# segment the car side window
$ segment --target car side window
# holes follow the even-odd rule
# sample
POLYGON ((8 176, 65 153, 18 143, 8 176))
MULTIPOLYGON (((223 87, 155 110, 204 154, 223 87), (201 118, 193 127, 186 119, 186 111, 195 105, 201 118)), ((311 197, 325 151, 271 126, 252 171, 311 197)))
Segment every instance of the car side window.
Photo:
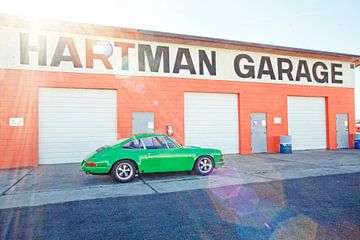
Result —
POLYGON ((144 147, 139 139, 137 139, 133 141, 126 144, 121 148, 125 149, 144 149, 144 147))
POLYGON ((177 145, 171 140, 167 137, 165 137, 165 140, 168 146, 168 148, 177 148, 177 145))
POLYGON ((167 146, 163 137, 150 137, 146 138, 143 138, 142 140, 147 149, 166 149, 167 147, 167 146))

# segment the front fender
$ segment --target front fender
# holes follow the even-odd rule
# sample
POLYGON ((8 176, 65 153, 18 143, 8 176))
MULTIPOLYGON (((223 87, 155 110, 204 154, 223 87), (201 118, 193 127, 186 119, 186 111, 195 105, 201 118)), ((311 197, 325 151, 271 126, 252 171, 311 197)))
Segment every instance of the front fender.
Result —
POLYGON ((202 156, 209 156, 214 160, 215 166, 216 167, 220 166, 224 164, 224 163, 219 161, 224 158, 220 150, 214 149, 207 149, 201 148, 197 148, 195 149, 191 149, 189 152, 189 154, 193 160, 193 162, 192 164, 194 165, 197 159, 202 156))

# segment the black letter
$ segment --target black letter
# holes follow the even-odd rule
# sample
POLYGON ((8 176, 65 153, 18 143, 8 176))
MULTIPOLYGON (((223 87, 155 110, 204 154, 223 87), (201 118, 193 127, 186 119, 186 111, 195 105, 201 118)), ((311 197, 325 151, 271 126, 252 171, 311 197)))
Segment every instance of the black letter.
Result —
POLYGON ((191 74, 196 74, 196 73, 191 56, 188 48, 179 48, 177 52, 177 54, 174 66, 173 73, 179 73, 180 69, 189 70, 191 74), (183 57, 184 56, 185 56, 186 62, 186 64, 181 64, 183 57))
POLYGON ((152 46, 143 44, 139 44, 138 47, 138 65, 139 71, 145 71, 145 54, 146 54, 150 69, 151 72, 159 72, 159 69, 162 55, 164 59, 163 63, 164 69, 164 73, 168 73, 170 72, 169 67, 169 47, 163 46, 157 46, 156 49, 155 58, 152 53, 151 47, 152 46))
POLYGON ((200 75, 203 75, 204 73, 204 62, 206 66, 210 75, 216 75, 216 53, 215 51, 211 51, 211 64, 207 55, 206 54, 205 50, 199 50, 199 69, 200 75))
POLYGON ((249 62, 252 63, 254 63, 253 59, 248 55, 246 54, 240 54, 236 56, 234 60, 234 68, 237 75, 242 78, 255 78, 255 75, 254 66, 248 65, 244 65, 244 69, 249 70, 245 74, 241 72, 239 62, 240 64, 240 60, 244 58, 245 59, 249 62))
POLYGON ((319 78, 318 74, 317 76, 317 69, 320 65, 321 66, 323 70, 327 70, 328 69, 325 63, 321 62, 315 62, 312 68, 312 71, 315 81, 319 83, 328 83, 328 72, 325 71, 320 71, 320 76, 321 74, 322 78, 319 78))
POLYGON ((270 57, 262 56, 260 61, 260 65, 257 78, 260 79, 261 79, 264 74, 270 75, 270 77, 273 81, 275 78, 275 77, 273 69, 271 62, 270 57), (265 66, 265 62, 268 70, 264 70, 265 66))
POLYGON ((311 78, 308 66, 306 61, 304 60, 299 60, 299 61, 296 77, 296 81, 300 81, 300 78, 303 77, 307 78, 308 83, 309 82, 313 82, 311 80, 311 78), (304 71, 306 72, 302 72, 302 69, 306 70, 304 71))
POLYGON ((111 45, 109 42, 105 41, 99 41, 88 39, 86 39, 86 67, 89 68, 93 68, 94 59, 98 59, 102 61, 102 62, 106 68, 107 69, 113 69, 112 65, 110 63, 108 58, 112 55, 113 50, 111 45), (101 44, 109 52, 103 53, 94 53, 93 50, 94 45, 96 45, 97 44, 101 44))
POLYGON ((20 63, 23 64, 29 64, 29 53, 30 51, 39 53, 38 54, 38 65, 46 66, 47 64, 47 47, 46 36, 40 35, 38 38, 38 46, 33 45, 29 45, 29 37, 27 33, 20 33, 20 63))
POLYGON ((281 76, 285 73, 290 81, 293 81, 292 70, 293 70, 293 66, 291 60, 286 58, 279 58, 277 59, 278 69, 278 74, 279 80, 283 80, 283 76, 281 76), (288 64, 288 68, 284 68, 283 63, 287 63, 288 64))
POLYGON ((82 68, 82 65, 77 51, 73 39, 68 37, 60 37, 51 63, 51 66, 59 66, 61 61, 72 61, 75 68, 82 68), (66 47, 67 47, 69 51, 69 55, 65 57, 64 52, 66 47))
POLYGON ((336 71, 335 67, 336 68, 342 68, 342 64, 331 63, 331 71, 332 79, 332 83, 337 83, 342 84, 343 82, 343 80, 338 80, 336 79, 336 75, 341 76, 343 75, 341 71, 336 71))
POLYGON ((126 43, 116 42, 114 43, 115 47, 121 47, 121 52, 122 66, 122 70, 129 70, 128 53, 128 49, 130 48, 134 48, 135 46, 135 44, 131 43, 126 43))

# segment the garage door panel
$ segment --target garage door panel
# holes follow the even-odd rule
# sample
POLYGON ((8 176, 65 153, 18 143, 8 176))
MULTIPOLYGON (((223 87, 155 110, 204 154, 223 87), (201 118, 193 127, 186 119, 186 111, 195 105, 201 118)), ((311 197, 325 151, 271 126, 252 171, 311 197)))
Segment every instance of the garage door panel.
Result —
MULTIPOLYGON (((44 145, 44 146, 48 144, 49 144, 49 146, 53 145, 56 146, 57 144, 66 143, 78 143, 78 142, 90 144, 94 142, 90 139, 89 141, 89 137, 77 138, 74 139, 69 137, 60 139, 58 138, 47 139, 52 141, 51 142, 50 144, 49 141, 44 141, 38 142, 44 145)), ((99 140, 106 141, 108 140, 108 137, 104 137, 106 138, 98 138, 99 140)))
POLYGON ((87 141, 83 141, 85 142, 72 142, 52 143, 43 143, 43 147, 46 148, 47 152, 48 153, 52 153, 63 152, 63 149, 70 148, 76 148, 76 152, 70 152, 73 153, 85 152, 89 153, 89 145, 90 146, 92 146, 92 149, 90 151, 94 151, 98 148, 100 147, 97 142, 91 141, 93 142, 87 141))
MULTIPOLYGON (((91 153, 92 152, 94 152, 96 149, 92 151, 91 152, 87 151, 75 151, 69 152, 71 151, 65 152, 60 149, 57 150, 59 151, 51 151, 44 153, 40 153, 39 155, 42 159, 46 160, 45 159, 49 160, 49 162, 53 162, 52 161, 51 159, 60 158, 66 157, 68 160, 70 156, 75 156, 81 159, 81 160, 91 153)), ((70 161, 63 161, 61 162, 55 162, 58 163, 66 163, 70 161)), ((76 162, 78 162, 77 160, 76 162)))
MULTIPOLYGON (((84 124, 81 122, 63 121, 57 121, 59 122, 54 121, 50 121, 43 124, 44 129, 48 128, 49 129, 58 128, 67 127, 70 129, 79 129, 84 128, 84 124)), ((89 127, 97 129, 101 129, 105 130, 110 128, 109 127, 107 123, 101 122, 92 122, 90 121, 86 123, 87 130, 89 127)))
MULTIPOLYGON (((195 133, 193 134, 187 134, 187 136, 191 136, 194 135, 198 136, 200 131, 202 132, 206 132, 210 134, 212 133, 215 134, 219 133, 219 130, 209 130, 209 128, 211 128, 215 125, 210 125, 206 126, 201 126, 193 128, 189 128, 187 129, 189 133, 191 131, 195 133)), ((222 128, 221 131, 223 131, 228 132, 233 131, 233 127, 228 127, 230 128, 222 128)), ((232 138, 228 136, 228 140, 230 138, 232 138)))
POLYGON ((52 88, 39 88, 39 163, 45 164, 75 162, 79 162, 86 156, 101 146, 115 142, 117 138, 117 98, 116 91, 110 90, 76 89, 52 88))
POLYGON ((325 98, 321 97, 288 97, 288 131, 292 138, 293 150, 317 149, 326 149, 326 125, 325 102, 325 98))
POLYGON ((38 156, 42 158, 44 162, 52 162, 57 164, 62 163, 72 163, 74 162, 70 160, 76 158, 77 158, 81 159, 88 155, 88 153, 86 152, 70 153, 56 152, 58 153, 44 154, 40 154, 42 155, 38 156))
MULTIPOLYGON (((105 108, 110 106, 111 108, 112 100, 113 99, 94 99, 87 101, 82 99, 80 100, 75 98, 71 98, 69 99, 63 100, 55 102, 45 102, 40 105, 43 107, 51 107, 56 106, 60 107, 64 106, 64 104, 70 105, 75 101, 77 101, 79 103, 84 103, 91 102, 94 106, 101 107, 105 108)), ((47 99, 49 99, 48 97, 47 99)), ((45 98, 44 100, 46 100, 45 98)))
MULTIPOLYGON (((86 116, 87 114, 91 114, 92 112, 107 113, 108 113, 112 111, 111 108, 101 106, 100 104, 99 106, 93 105, 89 106, 85 106, 82 108, 82 112, 79 112, 77 107, 72 105, 67 107, 67 106, 62 105, 61 107, 56 107, 54 104, 53 106, 49 106, 43 107, 43 109, 48 111, 50 113, 48 114, 53 114, 53 116, 59 116, 59 111, 63 111, 62 115, 66 114, 67 115, 71 115, 75 114, 81 116, 86 116)), ((78 103, 75 105, 79 105, 82 103, 78 103)), ((92 103, 87 103, 90 104, 92 103)))
MULTIPOLYGON (((229 117, 234 117, 231 115, 227 115, 227 112, 223 112, 217 111, 219 112, 213 111, 202 111, 204 112, 200 112, 194 113, 188 112, 188 114, 192 114, 192 117, 197 118, 193 120, 195 121, 193 122, 200 122, 204 120, 199 118, 202 118, 211 114, 211 119, 206 119, 205 125, 206 124, 210 124, 215 122, 215 123, 220 120, 224 121, 224 117, 228 116, 229 117)), ((233 124, 228 122, 224 122, 224 125, 230 125, 232 126, 233 124)), ((232 108, 231 110, 228 111, 232 111, 232 108)))
POLYGON ((185 93, 184 98, 184 111, 185 133, 185 144, 193 146, 207 147, 221 149, 223 153, 239 153, 238 121, 238 100, 236 94, 197 93, 185 93))
POLYGON ((83 127, 84 128, 63 128, 59 127, 57 128, 42 128, 42 130, 46 131, 48 136, 48 137, 42 139, 44 139, 51 138, 51 134, 58 138, 61 137, 84 137, 89 136, 93 137, 110 136, 116 136, 116 133, 114 133, 108 132, 114 129, 112 128, 106 127, 108 128, 91 129, 83 127), (74 135, 74 130, 76 133, 76 135, 74 135))

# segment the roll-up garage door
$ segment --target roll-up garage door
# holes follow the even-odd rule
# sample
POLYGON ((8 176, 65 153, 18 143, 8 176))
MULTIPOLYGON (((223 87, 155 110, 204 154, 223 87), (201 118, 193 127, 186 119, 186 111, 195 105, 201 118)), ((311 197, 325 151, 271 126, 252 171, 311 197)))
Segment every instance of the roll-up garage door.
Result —
POLYGON ((292 146, 294 150, 317 149, 326 149, 326 125, 325 102, 325 98, 321 97, 288 97, 288 134, 292 136, 292 146))
POLYGON ((115 142, 117 138, 117 102, 116 91, 112 90, 69 89, 61 88, 39 88, 39 164, 48 164, 78 162, 82 161, 87 155, 101 146, 115 142))
POLYGON ((224 154, 239 153, 238 109, 238 98, 236 94, 197 93, 185 93, 184 100, 184 112, 185 134, 185 144, 189 146, 196 146, 220 149, 224 154))

